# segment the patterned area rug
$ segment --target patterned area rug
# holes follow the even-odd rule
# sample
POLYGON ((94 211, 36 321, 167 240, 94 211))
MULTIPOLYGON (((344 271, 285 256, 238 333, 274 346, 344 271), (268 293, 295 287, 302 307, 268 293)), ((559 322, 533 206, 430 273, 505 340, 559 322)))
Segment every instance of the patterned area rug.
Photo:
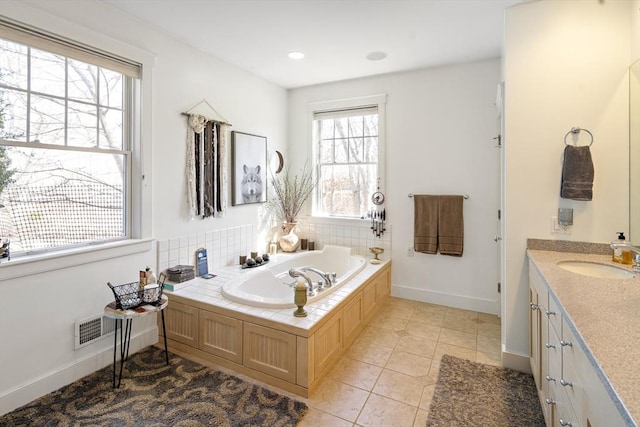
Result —
POLYGON ((166 365, 164 350, 154 347, 150 347, 130 357, 125 366, 120 389, 112 389, 112 365, 0 417, 0 426, 44 425, 49 426, 181 426, 185 427, 208 426, 263 426, 276 427, 295 426, 308 409, 307 405, 230 375, 210 369, 192 361, 170 353, 170 365, 166 365))
POLYGON ((535 384, 532 376, 518 371, 477 363, 444 354, 442 358, 435 390, 428 417, 427 427, 449 426, 545 426, 544 420, 535 384))

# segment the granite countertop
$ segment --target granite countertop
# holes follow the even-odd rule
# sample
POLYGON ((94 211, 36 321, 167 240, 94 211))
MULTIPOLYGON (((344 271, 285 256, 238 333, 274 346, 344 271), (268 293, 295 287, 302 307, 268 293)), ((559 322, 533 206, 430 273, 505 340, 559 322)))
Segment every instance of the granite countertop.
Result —
POLYGON ((527 249, 528 256, 537 267, 563 309, 569 325, 576 333, 587 353, 588 358, 599 372, 599 377, 608 379, 609 384, 604 383, 611 395, 619 397, 617 404, 626 418, 636 425, 640 424, 640 273, 631 279, 608 279, 585 276, 567 271, 557 266, 557 261, 570 260, 590 261, 631 268, 612 262, 611 255, 603 255, 527 249))

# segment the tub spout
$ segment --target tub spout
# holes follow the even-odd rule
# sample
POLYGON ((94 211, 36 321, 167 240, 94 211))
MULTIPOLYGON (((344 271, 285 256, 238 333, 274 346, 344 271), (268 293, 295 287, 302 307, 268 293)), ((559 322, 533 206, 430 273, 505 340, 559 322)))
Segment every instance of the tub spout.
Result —
POLYGON ((335 284, 336 278, 336 273, 326 273, 318 269, 311 267, 304 267, 299 270, 306 272, 312 272, 320 277, 320 284, 318 288, 320 290, 324 289, 329 288, 335 284))
POLYGON ((301 271, 300 271, 293 268, 289 270, 289 274, 290 276, 295 278, 300 277, 304 279, 307 284, 307 295, 311 297, 311 296, 315 296, 315 291, 313 283, 311 279, 308 275, 301 271))

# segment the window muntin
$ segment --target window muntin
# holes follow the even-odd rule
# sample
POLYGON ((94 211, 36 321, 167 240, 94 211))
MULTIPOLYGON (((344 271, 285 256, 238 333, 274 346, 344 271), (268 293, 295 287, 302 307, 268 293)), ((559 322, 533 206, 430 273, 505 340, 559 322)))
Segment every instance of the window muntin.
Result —
POLYGON ((371 207, 371 196, 376 190, 376 182, 378 177, 379 143, 378 107, 364 107, 355 109, 315 112, 313 124, 317 167, 319 178, 314 207, 314 215, 325 216, 336 216, 356 218, 364 218, 371 207))
MULTIPOLYGON (((9 181, 0 184, 0 237, 10 237, 12 255, 130 237, 128 221, 130 217, 131 121, 138 80, 118 66, 118 72, 108 68, 109 62, 100 57, 94 63, 32 47, 12 40, 0 39, 0 149, 7 168, 13 172, 9 181)), ((91 56, 85 46, 80 56, 90 60, 91 56)), ((71 51, 67 41, 63 51, 71 51)))

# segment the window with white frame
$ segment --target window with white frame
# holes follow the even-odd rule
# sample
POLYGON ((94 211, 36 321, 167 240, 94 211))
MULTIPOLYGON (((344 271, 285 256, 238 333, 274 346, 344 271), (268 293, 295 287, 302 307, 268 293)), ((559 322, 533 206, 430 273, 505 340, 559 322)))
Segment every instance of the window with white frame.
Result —
POLYGON ((384 103, 379 101, 384 97, 378 96, 343 103, 339 102, 327 104, 328 109, 318 109, 313 111, 314 166, 318 174, 318 184, 314 201, 313 215, 352 218, 365 218, 372 206, 371 196, 376 190, 383 171, 382 164, 384 158, 382 124, 384 117, 384 103), (361 105, 352 105, 360 101, 361 105), (363 104, 368 101, 373 104, 363 104))
POLYGON ((0 238, 10 239, 12 256, 122 239, 130 237, 131 217, 131 173, 133 129, 139 116, 135 110, 139 97, 141 65, 88 46, 6 20, 0 21, 0 238))

